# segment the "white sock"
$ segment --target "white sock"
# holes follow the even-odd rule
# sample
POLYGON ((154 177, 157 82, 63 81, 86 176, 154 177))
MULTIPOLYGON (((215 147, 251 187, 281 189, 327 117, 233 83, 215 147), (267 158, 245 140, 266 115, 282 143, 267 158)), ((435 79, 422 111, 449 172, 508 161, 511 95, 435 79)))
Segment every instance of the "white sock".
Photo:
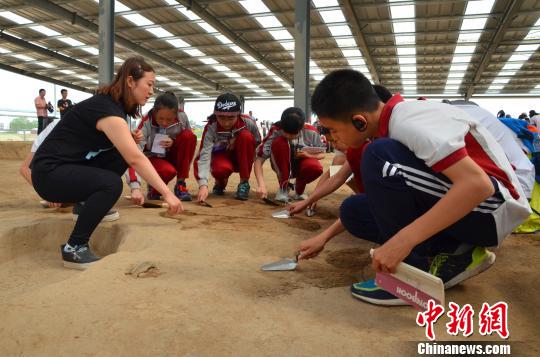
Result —
POLYGON ((68 243, 66 243, 63 249, 65 253, 66 252, 71 252, 75 251, 75 247, 70 246, 68 243))

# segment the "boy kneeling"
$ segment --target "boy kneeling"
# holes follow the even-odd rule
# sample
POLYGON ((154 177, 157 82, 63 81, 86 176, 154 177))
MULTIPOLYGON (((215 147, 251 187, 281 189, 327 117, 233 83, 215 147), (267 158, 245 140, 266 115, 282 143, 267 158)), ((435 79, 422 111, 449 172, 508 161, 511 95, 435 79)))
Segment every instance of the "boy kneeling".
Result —
MULTIPOLYGON (((403 261, 440 277, 448 288, 489 268, 495 260, 495 255, 484 248, 500 244, 505 237, 530 214, 530 208, 520 184, 501 147, 485 128, 461 110, 442 103, 427 101, 404 102, 399 94, 393 96, 386 105, 381 102, 366 77, 353 70, 339 70, 330 74, 319 83, 312 96, 312 109, 336 139, 352 147, 359 147, 368 139, 375 139, 367 147, 362 156, 361 169, 365 193, 350 197, 343 202, 340 211, 340 220, 345 229, 354 235, 382 245, 374 252, 372 264, 375 271, 394 272, 397 265, 403 261)), ((378 287, 372 280, 353 284, 351 288, 353 296, 362 300, 381 305, 399 305, 401 301, 378 287)), ((309 258, 318 254, 324 246, 317 245, 315 240, 302 242, 300 258, 309 258)))
POLYGON ((282 114, 281 120, 273 125, 257 151, 257 158, 254 165, 254 171, 259 186, 257 192, 260 198, 264 198, 268 195, 264 181, 262 165, 266 159, 271 158, 272 169, 276 172, 279 183, 279 188, 275 198, 277 201, 288 202, 289 179, 296 177, 294 200, 301 200, 306 198, 304 191, 307 184, 315 180, 321 175, 323 170, 319 160, 324 158, 324 147, 320 135, 314 126, 305 123, 305 116, 302 110, 295 107, 287 108, 282 114), (320 153, 310 153, 308 149, 316 150, 320 148, 320 153))
POLYGON ((223 195, 230 176, 233 172, 239 172, 240 180, 235 197, 240 200, 248 200, 250 188, 249 181, 255 155, 255 150, 261 141, 259 132, 256 123, 248 116, 241 113, 240 101, 234 94, 226 93, 217 98, 214 108, 214 114, 210 116, 203 132, 199 153, 194 163, 194 175, 199 182, 198 202, 205 201, 208 195, 208 175, 210 171, 215 180, 215 184, 212 192, 217 195, 223 195))

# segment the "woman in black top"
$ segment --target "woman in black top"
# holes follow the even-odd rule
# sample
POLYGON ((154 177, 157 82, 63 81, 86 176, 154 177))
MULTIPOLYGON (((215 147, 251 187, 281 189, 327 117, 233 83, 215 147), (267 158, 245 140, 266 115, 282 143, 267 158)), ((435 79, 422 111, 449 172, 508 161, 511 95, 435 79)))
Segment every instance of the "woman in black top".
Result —
POLYGON ((77 202, 85 202, 67 244, 61 247, 65 267, 84 269, 90 264, 100 259, 92 253, 88 245, 90 237, 96 227, 120 196, 123 184, 121 178, 128 166, 134 167, 139 174, 153 187, 162 194, 164 200, 169 206, 169 213, 174 214, 183 210, 181 203, 161 179, 149 161, 140 151, 133 138, 126 120, 128 116, 140 116, 140 109, 153 94, 155 75, 153 68, 140 57, 135 57, 124 61, 111 85, 100 88, 96 95, 75 105, 56 126, 36 152, 32 164, 32 180, 34 188, 40 196, 49 201, 62 203, 77 202))

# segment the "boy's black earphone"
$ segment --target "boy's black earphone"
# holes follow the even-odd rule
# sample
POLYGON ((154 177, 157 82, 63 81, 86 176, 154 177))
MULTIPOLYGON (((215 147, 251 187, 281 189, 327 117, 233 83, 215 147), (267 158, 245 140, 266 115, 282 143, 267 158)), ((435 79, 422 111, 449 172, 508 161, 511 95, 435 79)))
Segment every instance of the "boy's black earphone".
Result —
POLYGON ((354 120, 352 117, 351 119, 352 123, 356 130, 363 132, 367 129, 367 121, 363 120, 354 120))

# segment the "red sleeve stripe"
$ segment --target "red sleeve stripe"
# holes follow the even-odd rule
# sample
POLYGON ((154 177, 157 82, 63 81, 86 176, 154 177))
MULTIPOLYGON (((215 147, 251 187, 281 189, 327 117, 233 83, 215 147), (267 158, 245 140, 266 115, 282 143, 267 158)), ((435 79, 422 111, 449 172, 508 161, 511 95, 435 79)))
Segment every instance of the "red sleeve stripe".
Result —
POLYGON ((310 130, 316 132, 318 135, 319 133, 319 132, 316 127, 310 124, 306 124, 308 123, 304 124, 304 129, 306 130, 310 130))
POLYGON ((136 182, 138 181, 135 171, 132 167, 129 167, 128 170, 130 181, 131 182, 136 182))
POLYGON ((451 154, 439 161, 430 167, 436 172, 441 172, 454 164, 469 155, 465 147, 462 148, 455 151, 451 154))
POLYGON ((144 122, 148 120, 149 119, 149 115, 148 114, 144 116, 143 117, 140 122, 137 128, 139 130, 141 130, 143 128, 144 124, 144 122))

